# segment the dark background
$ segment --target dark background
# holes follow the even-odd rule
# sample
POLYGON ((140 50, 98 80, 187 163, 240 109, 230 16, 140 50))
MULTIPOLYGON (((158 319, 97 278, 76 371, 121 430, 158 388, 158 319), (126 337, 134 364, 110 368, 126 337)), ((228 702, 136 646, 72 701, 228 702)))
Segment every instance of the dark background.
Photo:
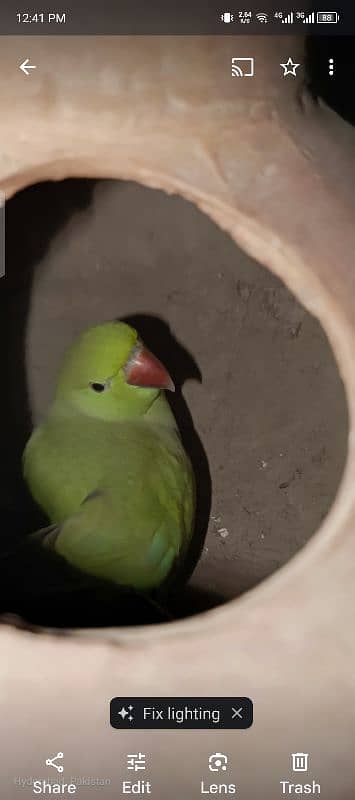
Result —
POLYGON ((322 99, 341 116, 351 124, 355 123, 355 96, 354 92, 355 82, 355 36, 328 36, 324 37, 312 36, 306 40, 307 69, 309 85, 314 96, 322 99), (328 58, 334 58, 335 71, 331 78, 328 74, 328 58))

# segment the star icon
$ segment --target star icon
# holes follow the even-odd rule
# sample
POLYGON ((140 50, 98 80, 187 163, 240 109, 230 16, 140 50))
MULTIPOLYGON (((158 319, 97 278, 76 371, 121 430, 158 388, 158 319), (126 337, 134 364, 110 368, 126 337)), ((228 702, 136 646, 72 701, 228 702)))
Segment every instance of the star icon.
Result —
POLYGON ((283 69, 283 76, 292 75, 296 78, 296 72, 297 68, 302 66, 298 63, 293 62, 291 58, 288 58, 288 61, 285 63, 280 63, 280 65, 283 69))
POLYGON ((122 717, 122 720, 124 720, 127 715, 128 717, 128 713, 130 713, 123 707, 120 712, 117 713, 122 717))

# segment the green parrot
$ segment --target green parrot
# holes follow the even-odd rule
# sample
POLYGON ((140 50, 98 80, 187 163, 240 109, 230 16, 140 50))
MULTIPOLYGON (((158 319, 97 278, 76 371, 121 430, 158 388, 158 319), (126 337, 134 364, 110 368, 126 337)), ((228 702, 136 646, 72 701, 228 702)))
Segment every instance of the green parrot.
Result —
POLYGON ((100 324, 83 332, 66 353, 60 370, 54 399, 46 418, 33 433, 24 451, 24 475, 34 499, 50 519, 51 526, 38 533, 42 545, 50 548, 83 573, 143 592, 149 592, 176 579, 183 570, 193 533, 195 510, 195 483, 191 464, 182 444, 176 422, 166 399, 164 390, 174 391, 174 385, 165 367, 145 346, 132 326, 120 321, 100 324))

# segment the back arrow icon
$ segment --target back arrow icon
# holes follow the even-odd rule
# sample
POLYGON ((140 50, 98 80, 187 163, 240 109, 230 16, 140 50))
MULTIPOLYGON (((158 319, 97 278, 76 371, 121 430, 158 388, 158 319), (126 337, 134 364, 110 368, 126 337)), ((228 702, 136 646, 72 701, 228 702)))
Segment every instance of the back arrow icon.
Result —
POLYGON ((20 66, 19 68, 23 71, 26 76, 27 76, 30 74, 30 70, 36 69, 37 68, 36 65, 30 65, 29 60, 29 58, 27 58, 20 66))

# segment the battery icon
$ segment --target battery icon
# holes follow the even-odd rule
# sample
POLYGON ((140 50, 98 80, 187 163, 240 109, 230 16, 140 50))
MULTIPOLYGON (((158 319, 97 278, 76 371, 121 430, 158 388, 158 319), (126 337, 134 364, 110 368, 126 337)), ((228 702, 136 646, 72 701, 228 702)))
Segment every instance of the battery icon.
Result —
POLYGON ((338 12, 332 11, 329 11, 325 12, 317 12, 317 23, 331 23, 333 24, 338 22, 339 20, 339 16, 338 12))

